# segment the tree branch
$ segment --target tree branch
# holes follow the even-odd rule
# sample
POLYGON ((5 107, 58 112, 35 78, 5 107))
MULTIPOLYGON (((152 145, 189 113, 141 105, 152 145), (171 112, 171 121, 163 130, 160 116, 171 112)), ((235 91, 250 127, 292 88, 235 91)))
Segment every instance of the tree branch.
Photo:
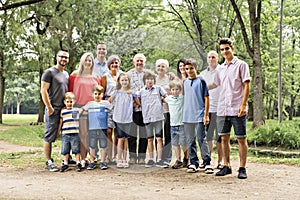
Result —
POLYGON ((44 1, 45 0, 26 0, 24 1, 18 2, 10 4, 6 4, 8 5, 4 4, 4 5, 0 7, 0 11, 3 10, 7 10, 23 6, 32 4, 44 1))
POLYGON ((252 58, 253 58, 254 54, 253 49, 250 45, 250 44, 248 36, 245 25, 243 20, 239 9, 235 1, 236 0, 230 0, 230 1, 237 16, 237 18, 240 24, 241 28, 244 41, 244 42, 246 46, 247 51, 252 58))

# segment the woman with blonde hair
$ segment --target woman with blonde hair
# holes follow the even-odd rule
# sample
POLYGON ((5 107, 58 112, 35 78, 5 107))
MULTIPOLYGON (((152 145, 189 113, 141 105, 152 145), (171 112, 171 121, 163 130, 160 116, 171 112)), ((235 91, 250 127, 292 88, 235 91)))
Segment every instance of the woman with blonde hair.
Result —
MULTIPOLYGON (((92 91, 95 85, 101 85, 101 80, 98 75, 93 72, 94 64, 94 58, 92 52, 87 52, 82 55, 80 61, 78 69, 72 72, 69 78, 69 91, 73 92, 75 96, 75 103, 74 107, 80 108, 90 101, 94 100, 92 91)), ((88 124, 87 119, 87 115, 85 114, 80 115, 79 126, 80 146, 81 152, 82 168, 85 168, 87 163, 86 159, 89 146, 88 124)))

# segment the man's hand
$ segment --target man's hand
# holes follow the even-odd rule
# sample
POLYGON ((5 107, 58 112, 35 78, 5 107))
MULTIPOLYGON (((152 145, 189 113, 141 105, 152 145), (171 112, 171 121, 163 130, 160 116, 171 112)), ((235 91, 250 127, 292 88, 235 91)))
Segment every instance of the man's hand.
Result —
POLYGON ((54 112, 54 108, 51 106, 47 108, 48 112, 48 116, 51 116, 54 112))
POLYGON ((241 117, 246 115, 247 113, 246 106, 245 105, 241 105, 238 111, 238 117, 241 117))

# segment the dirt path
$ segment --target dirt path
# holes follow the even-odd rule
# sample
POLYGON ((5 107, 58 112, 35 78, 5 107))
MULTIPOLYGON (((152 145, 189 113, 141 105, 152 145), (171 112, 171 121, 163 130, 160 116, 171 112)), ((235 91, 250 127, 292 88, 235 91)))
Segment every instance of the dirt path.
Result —
MULTIPOLYGON (((132 166, 128 169, 118 169, 114 166, 110 166, 108 170, 103 171, 98 168, 92 171, 85 170, 81 172, 77 172, 73 169, 64 173, 56 172, 49 172, 41 168, 32 168, 20 169, 0 163, 0 199, 76 199, 80 200, 87 199, 180 199, 223 199, 278 199, 293 200, 300 199, 300 167, 289 166, 285 165, 275 165, 256 163, 247 163, 248 179, 244 180, 237 179, 237 170, 238 163, 235 159, 232 164, 234 170, 232 175, 224 177, 217 177, 214 175, 207 175, 203 172, 198 172, 194 174, 188 174, 184 169, 174 170, 169 168, 165 169, 154 168, 146 169, 142 166, 132 166)), ((29 151, 33 147, 25 147, 17 145, 13 145, 6 142, 0 141, 0 153, 4 152, 29 151)))

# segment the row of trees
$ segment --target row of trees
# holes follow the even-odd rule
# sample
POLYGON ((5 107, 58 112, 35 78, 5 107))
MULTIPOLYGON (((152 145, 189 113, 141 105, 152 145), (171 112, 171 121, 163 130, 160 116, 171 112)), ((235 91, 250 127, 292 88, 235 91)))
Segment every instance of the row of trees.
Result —
MULTIPOLYGON (((0 59, 0 109, 5 105, 14 103, 19 104, 25 100, 32 100, 39 101, 40 112, 38 121, 43 121, 43 106, 37 91, 39 84, 39 78, 44 70, 53 65, 55 52, 60 48, 66 48, 70 50, 70 63, 66 69, 70 72, 74 70, 82 54, 87 51, 94 51, 96 44, 100 41, 106 41, 108 48, 108 54, 117 54, 121 57, 123 71, 132 68, 132 57, 138 52, 143 52, 147 57, 147 67, 153 68, 156 59, 164 58, 170 61, 171 70, 175 70, 177 60, 183 57, 195 57, 202 69, 206 66, 206 53, 213 49, 218 51, 218 40, 222 37, 231 37, 235 42, 235 55, 248 62, 252 75, 252 85, 249 109, 254 121, 253 125, 257 126, 264 123, 264 118, 274 118, 277 114, 277 96, 279 32, 280 2, 275 0, 270 1, 214 0, 209 1, 199 0, 103 0, 86 1, 66 0, 49 1, 39 0, 17 1, 5 1, 0 8, 1 18, 0 22, 1 30, 0 59), (25 90, 18 90, 19 86, 25 90), (34 78, 28 78, 35 74, 34 78)), ((289 107, 286 114, 291 120, 294 115, 299 91, 299 80, 297 76, 299 69, 299 39, 300 7, 299 0, 286 0, 284 5, 283 36, 283 104, 289 107)), ((2 117, 0 113, 0 123, 2 123, 2 117)))

